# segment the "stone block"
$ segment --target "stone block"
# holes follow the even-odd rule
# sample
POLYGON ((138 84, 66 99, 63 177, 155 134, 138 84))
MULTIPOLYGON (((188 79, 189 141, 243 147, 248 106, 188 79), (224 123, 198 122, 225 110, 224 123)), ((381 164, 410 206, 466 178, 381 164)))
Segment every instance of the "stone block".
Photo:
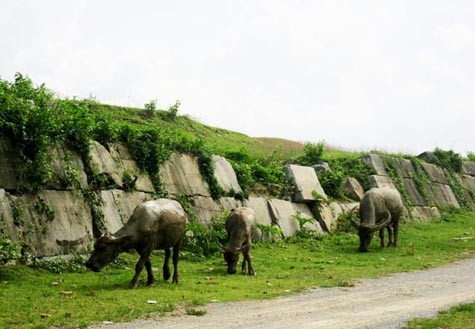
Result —
POLYGON ((91 161, 92 165, 96 168, 99 174, 108 176, 111 182, 120 187, 123 185, 123 178, 124 168, 120 164, 103 145, 95 141, 92 141, 90 155, 91 153, 91 161))
POLYGON ((405 189, 406 190, 413 205, 420 206, 425 206, 428 204, 427 203, 422 195, 419 191, 413 179, 407 178, 403 178, 403 182, 405 189))
POLYGON ((23 228, 22 238, 29 247, 28 248, 32 255, 38 257, 63 255, 87 252, 93 241, 92 217, 90 209, 86 202, 83 198, 78 196, 71 191, 62 191, 46 190, 36 195, 28 194, 15 198, 14 202, 20 201, 23 206, 23 228), (48 218, 48 213, 53 213, 55 218, 48 218))
POLYGON ((219 214, 222 212, 222 208, 210 197, 200 196, 195 196, 191 198, 192 206, 191 206, 193 213, 200 224, 207 226, 212 222, 214 216, 219 214))
POLYGON ((18 172, 20 161, 13 147, 11 140, 8 138, 0 135, 0 188, 10 190, 14 190, 18 189, 19 185, 19 179, 18 181, 19 174, 18 172))
POLYGON ((203 196, 210 197, 209 187, 202 177, 199 169, 199 165, 197 159, 185 154, 178 154, 174 153, 161 167, 160 170, 161 180, 165 188, 169 194, 176 195, 182 194, 188 196, 203 196))
POLYGON ((0 236, 4 235, 9 237, 13 242, 19 242, 19 232, 18 227, 15 223, 13 215, 13 211, 8 194, 4 189, 0 189, 0 236), (3 230, 3 234, 1 233, 3 230))
MULTIPOLYGON (((272 226, 273 223, 267 199, 259 197, 251 197, 244 201, 244 206, 248 207, 254 210, 256 216, 256 220, 258 225, 272 226)), ((258 235, 255 239, 255 241, 271 241, 273 238, 269 232, 264 232, 264 233, 259 230, 258 235)))
POLYGON ((72 184, 67 180, 72 171, 76 171, 79 186, 78 187, 83 189, 88 187, 87 175, 84 170, 84 165, 80 156, 77 152, 70 150, 64 146, 56 146, 50 150, 51 166, 53 170, 53 180, 51 184, 49 184, 48 189, 67 190, 73 190, 72 184))
POLYGON ((126 223, 132 214, 136 206, 145 201, 151 200, 153 198, 152 194, 137 191, 131 192, 127 192, 117 189, 112 190, 105 190, 101 191, 101 197, 103 201, 103 205, 101 206, 104 216, 106 230, 111 233, 115 233, 119 229, 126 223))
POLYGON ((331 232, 335 230, 337 226, 337 219, 339 218, 334 215, 334 211, 330 205, 331 204, 323 203, 318 211, 317 218, 321 226, 324 231, 331 232))
POLYGON ((400 177, 405 178, 411 178, 415 177, 416 173, 411 161, 407 159, 399 158, 388 157, 386 160, 395 170, 397 175, 400 177))
POLYGON ((354 200, 361 201, 362 198, 364 194, 364 190, 362 186, 356 178, 351 177, 347 177, 343 182, 342 185, 342 189, 345 195, 346 196, 354 200))
POLYGON ((378 187, 386 187, 390 188, 397 189, 395 185, 389 177, 388 176, 370 175, 368 181, 369 179, 369 184, 371 188, 378 187))
POLYGON ((474 176, 475 176, 475 162, 469 161, 464 161, 462 165, 462 172, 467 175, 474 176))
POLYGON ((373 169, 376 174, 377 175, 384 176, 388 176, 388 175, 385 169, 384 163, 382 159, 379 155, 373 154, 367 154, 362 156, 362 160, 368 167, 373 169))
POLYGON ((232 210, 242 206, 242 202, 231 197, 223 197, 219 199, 219 203, 222 208, 226 209, 231 211, 232 210))
POLYGON ((440 217, 440 215, 439 211, 437 207, 420 206, 416 206, 411 209, 410 214, 411 219, 415 220, 426 221, 430 221, 436 219, 440 217))
POLYGON ((311 210, 308 205, 301 203, 292 203, 292 207, 293 206, 296 213, 298 215, 304 218, 312 219, 312 221, 304 224, 304 227, 317 232, 321 234, 325 233, 324 232, 318 220, 314 218, 314 216, 311 210))
POLYGON ((274 223, 278 225, 281 230, 282 230, 284 237, 291 237, 296 235, 299 230, 299 224, 297 220, 293 217, 296 213, 295 209, 291 202, 285 200, 275 199, 268 200, 270 212, 274 223))
POLYGON ((287 178, 294 188, 295 192, 294 197, 294 202, 305 202, 314 201, 315 198, 311 192, 315 191, 326 199, 326 194, 321 186, 315 171, 312 167, 308 167, 295 165, 287 165, 286 172, 287 178))
POLYGON ((457 208, 461 208, 452 190, 449 185, 442 184, 433 182, 435 183, 427 183, 427 190, 428 196, 435 206, 439 207, 452 206, 457 208))
POLYGON ((424 170, 427 174, 431 182, 433 182, 443 184, 448 184, 448 182, 443 170, 443 169, 435 165, 427 163, 423 163, 421 164, 424 170))
POLYGON ((475 193, 475 178, 474 176, 466 175, 462 175, 462 177, 461 182, 464 189, 472 191, 475 193))
POLYGON ((231 164, 224 158, 220 156, 213 155, 212 160, 214 168, 214 175, 219 185, 226 192, 234 191, 235 192, 242 192, 241 188, 238 182, 236 174, 231 164))

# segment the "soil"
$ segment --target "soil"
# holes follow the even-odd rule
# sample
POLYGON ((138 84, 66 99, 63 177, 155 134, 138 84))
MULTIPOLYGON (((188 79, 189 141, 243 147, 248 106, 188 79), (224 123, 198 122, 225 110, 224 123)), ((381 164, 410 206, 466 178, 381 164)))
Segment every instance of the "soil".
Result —
POLYGON ((161 317, 151 320, 138 320, 131 323, 104 325, 95 328, 119 329, 146 328, 174 328, 178 329, 205 328, 266 328, 297 328, 301 329, 312 328, 344 329, 357 328, 400 328, 406 321, 418 317, 433 317, 440 311, 455 305, 475 301, 475 258, 470 258, 449 265, 428 270, 406 273, 400 273, 379 279, 365 279, 358 281, 354 287, 319 288, 297 295, 262 301, 222 303, 214 303, 202 308, 207 313, 202 316, 185 315, 161 317))

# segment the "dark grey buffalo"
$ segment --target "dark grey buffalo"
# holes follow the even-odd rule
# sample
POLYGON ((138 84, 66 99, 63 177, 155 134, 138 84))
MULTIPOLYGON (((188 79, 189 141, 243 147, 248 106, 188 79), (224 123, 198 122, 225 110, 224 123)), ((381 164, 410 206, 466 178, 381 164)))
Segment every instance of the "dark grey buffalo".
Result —
POLYGON ((403 209, 403 205, 400 194, 397 190, 390 188, 372 188, 364 194, 359 207, 360 223, 355 222, 350 216, 351 223, 358 229, 358 233, 360 240, 360 244, 359 251, 364 252, 368 251, 371 240, 375 232, 379 231, 381 243, 381 247, 384 247, 384 228, 387 228, 388 234, 388 246, 397 246, 398 229, 400 216, 403 209))
POLYGON ((227 271, 230 275, 236 273, 236 269, 239 258, 239 253, 243 253, 242 271, 246 271, 246 264, 249 275, 254 275, 254 270, 252 266, 250 253, 252 244, 252 239, 257 230, 255 214, 252 209, 245 207, 240 207, 233 210, 225 222, 225 227, 227 234, 228 242, 227 246, 223 250, 224 258, 227 264, 227 271))
POLYGON ((179 251, 182 244, 186 220, 185 212, 182 207, 177 201, 166 199, 160 199, 156 200, 144 202, 136 207, 132 215, 124 226, 113 234, 106 234, 100 237, 95 243, 93 252, 90 258, 86 263, 86 267, 97 272, 102 268, 113 261, 122 252, 134 249, 139 253, 140 257, 135 267, 135 275, 130 283, 130 288, 135 288, 142 270, 145 264, 147 272, 147 285, 152 285, 156 282, 152 272, 152 266, 149 257, 154 249, 161 249, 165 250, 165 260, 163 266, 163 276, 164 280, 168 280, 170 276, 169 260, 171 255, 171 249, 173 249, 173 264, 174 268, 173 277, 173 283, 178 283, 179 279, 177 265, 178 267, 179 251))

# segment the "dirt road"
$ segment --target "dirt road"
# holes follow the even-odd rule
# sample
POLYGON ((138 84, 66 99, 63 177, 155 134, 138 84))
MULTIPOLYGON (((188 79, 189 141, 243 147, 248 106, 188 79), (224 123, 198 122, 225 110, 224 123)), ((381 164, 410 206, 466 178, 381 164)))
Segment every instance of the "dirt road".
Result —
POLYGON ((446 266, 424 271, 396 274, 380 279, 363 279, 353 288, 318 288, 299 295, 263 301, 227 303, 217 303, 204 307, 208 314, 200 317, 194 316, 166 317, 155 320, 141 320, 130 323, 110 325, 94 328, 120 329, 143 328, 174 328, 178 329, 205 328, 266 328, 297 328, 301 329, 312 328, 344 329, 357 328, 398 328, 408 320, 417 317, 432 317, 439 311, 457 304, 475 301, 475 259, 471 258, 446 266))

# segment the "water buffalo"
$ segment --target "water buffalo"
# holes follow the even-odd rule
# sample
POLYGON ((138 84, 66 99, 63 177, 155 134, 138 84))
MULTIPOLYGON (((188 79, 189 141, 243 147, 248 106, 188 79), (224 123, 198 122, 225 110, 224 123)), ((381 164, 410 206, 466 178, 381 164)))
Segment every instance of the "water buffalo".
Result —
POLYGON ((178 267, 179 250, 182 244, 186 220, 185 212, 182 207, 177 201, 166 199, 159 199, 157 200, 144 202, 136 207, 133 213, 127 222, 123 227, 113 234, 106 234, 102 236, 95 242, 94 249, 90 258, 86 263, 86 267, 97 272, 102 268, 113 261, 122 252, 134 249, 139 253, 140 257, 135 267, 135 275, 131 281, 129 287, 135 288, 142 270, 145 264, 147 272, 147 285, 152 285, 156 282, 152 272, 152 267, 149 257, 154 249, 165 249, 165 260, 163 266, 163 276, 164 280, 168 280, 170 276, 169 260, 171 255, 171 249, 173 249, 173 264, 174 268, 173 277, 173 283, 178 283, 179 279, 177 265, 178 267))
POLYGON ((384 228, 388 229, 388 246, 397 246, 398 229, 400 216, 403 209, 403 205, 400 194, 397 190, 389 188, 372 188, 364 194, 359 207, 360 223, 355 222, 350 215, 350 220, 353 226, 357 227, 360 240, 359 252, 367 252, 374 232, 379 231, 381 243, 381 247, 384 247, 384 228))
POLYGON ((239 253, 243 253, 242 271, 246 271, 246 263, 249 275, 254 275, 254 270, 251 263, 251 259, 250 250, 251 252, 252 239, 257 229, 256 220, 254 212, 252 209, 245 207, 239 207, 239 208, 232 210, 225 223, 225 227, 228 239, 228 244, 223 250, 224 258, 227 264, 227 273, 232 274, 236 273, 236 269, 239 258, 239 253))

